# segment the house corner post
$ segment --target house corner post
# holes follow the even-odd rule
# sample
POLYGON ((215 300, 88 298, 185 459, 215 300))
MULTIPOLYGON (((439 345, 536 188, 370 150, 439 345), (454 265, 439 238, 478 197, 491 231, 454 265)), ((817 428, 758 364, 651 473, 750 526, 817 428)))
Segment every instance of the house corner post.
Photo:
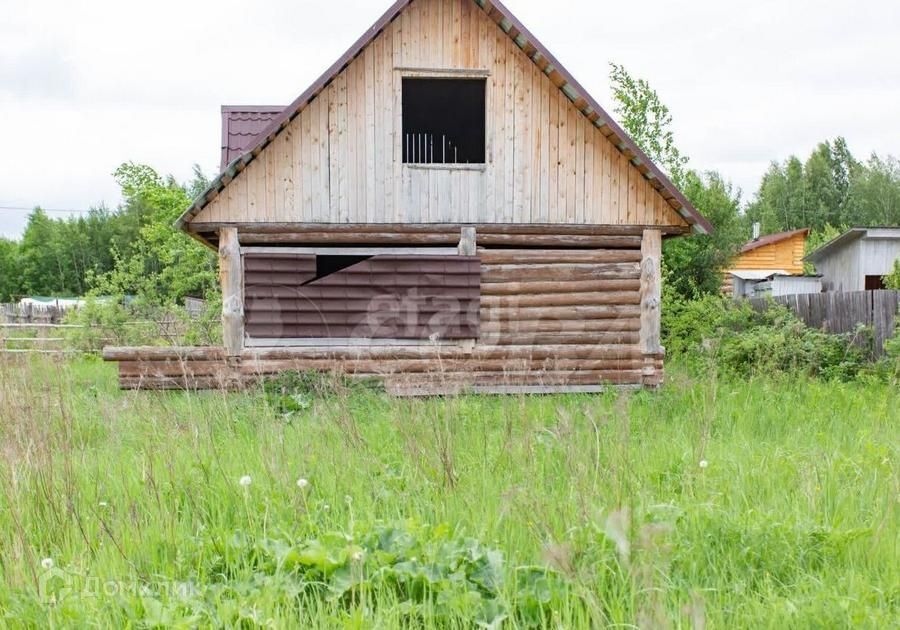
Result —
POLYGON ((244 347, 244 311, 243 288, 243 265, 237 228, 226 227, 219 230, 219 248, 220 282, 222 293, 222 309, 223 343, 230 366, 239 365, 244 347))
POLYGON ((665 351, 661 344, 661 310, 662 290, 661 281, 662 232, 658 229, 645 229, 642 236, 640 295, 641 310, 640 345, 643 357, 642 384, 647 387, 659 387, 663 380, 663 360, 665 351))
MULTIPOLYGON (((461 228, 460 240, 458 246, 458 256, 473 257, 477 255, 477 240, 476 227, 472 226, 465 226, 461 228)), ((461 340, 460 347, 465 355, 472 355, 475 349, 477 342, 477 338, 461 340)), ((479 302, 476 306, 477 310, 471 311, 465 314, 476 329, 480 329, 480 296, 479 302)))
POLYGON ((461 227, 461 235, 458 247, 458 254, 461 256, 475 256, 477 253, 477 241, 476 228, 473 226, 461 227))

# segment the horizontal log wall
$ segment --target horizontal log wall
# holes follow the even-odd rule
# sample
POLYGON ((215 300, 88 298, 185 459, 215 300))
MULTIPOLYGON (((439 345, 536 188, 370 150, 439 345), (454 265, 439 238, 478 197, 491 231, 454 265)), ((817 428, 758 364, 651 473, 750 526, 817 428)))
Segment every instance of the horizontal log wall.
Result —
POLYGON ((644 358, 638 346, 640 319, 640 251, 638 242, 630 242, 619 248, 551 249, 524 249, 511 242, 511 247, 487 246, 479 249, 482 266, 482 329, 479 344, 491 346, 506 358, 507 366, 497 372, 489 366, 477 366, 472 382, 477 386, 515 385, 520 386, 576 387, 606 384, 640 384, 644 358), (531 348, 530 359, 523 370, 518 361, 523 348, 531 348))
MULTIPOLYGON (((242 385, 285 370, 337 372, 356 378, 382 378, 389 390, 401 393, 436 393, 472 388, 478 391, 592 391, 605 385, 655 385, 661 378, 662 352, 648 354, 641 347, 641 239, 632 237, 605 248, 528 248, 530 234, 487 247, 479 234, 477 254, 481 261, 481 288, 480 335, 474 346, 463 343, 450 345, 342 345, 245 349, 238 368, 226 369, 217 350, 192 350, 178 355, 159 350, 110 350, 105 357, 119 361, 122 387, 228 387, 242 385)), ((277 262, 247 264, 248 272, 262 272, 260 265, 273 267, 269 273, 283 273, 277 262)), ((300 338, 311 332, 299 320, 291 323, 300 338)), ((284 323, 291 314, 275 310, 270 314, 284 323)), ((267 315, 260 311, 255 316, 262 321, 267 315)))

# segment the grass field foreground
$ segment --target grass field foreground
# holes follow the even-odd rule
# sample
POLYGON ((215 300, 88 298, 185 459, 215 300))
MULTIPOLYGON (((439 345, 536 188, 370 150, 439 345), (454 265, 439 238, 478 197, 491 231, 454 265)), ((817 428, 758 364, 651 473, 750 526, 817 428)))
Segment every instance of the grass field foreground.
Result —
POLYGON ((467 397, 400 401, 375 392, 348 390, 302 401, 302 412, 281 416, 261 393, 125 393, 117 390, 113 367, 96 362, 15 359, 0 362, 0 620, 11 627, 474 627, 643 627, 746 628, 897 627, 900 617, 900 573, 897 458, 900 441, 900 392, 884 384, 764 378, 747 381, 692 377, 675 366, 663 391, 539 397, 467 397))

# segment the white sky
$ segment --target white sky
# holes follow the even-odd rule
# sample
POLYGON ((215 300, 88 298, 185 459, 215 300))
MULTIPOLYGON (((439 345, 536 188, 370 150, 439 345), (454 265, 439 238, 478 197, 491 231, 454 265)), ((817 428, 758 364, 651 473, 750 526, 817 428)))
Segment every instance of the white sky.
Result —
MULTIPOLYGON (((219 166, 220 104, 286 104, 295 98, 387 8, 391 0, 269 0, 258 2, 227 0, 0 0, 0 206, 84 209, 102 203, 114 208, 120 197, 110 173, 123 161, 147 162, 161 173, 187 179, 195 162, 212 176, 219 166)), ((857 157, 900 152, 900 2, 893 0, 796 0, 739 2, 716 0, 645 0, 641 3, 592 0, 507 0, 506 4, 604 106, 611 110, 607 63, 614 60, 651 83, 674 113, 676 140, 694 168, 719 170, 751 196, 769 162, 796 153, 805 157, 818 141, 844 134, 857 157)), ((0 235, 19 236, 27 213, 0 209, 0 235)))

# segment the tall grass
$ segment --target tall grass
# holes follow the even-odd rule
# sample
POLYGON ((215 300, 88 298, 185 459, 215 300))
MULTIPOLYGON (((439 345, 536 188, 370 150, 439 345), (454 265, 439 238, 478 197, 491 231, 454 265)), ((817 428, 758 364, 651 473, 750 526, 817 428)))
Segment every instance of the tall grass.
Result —
POLYGON ((598 627, 895 627, 900 619, 897 458, 900 441, 900 393, 883 384, 769 378, 696 380, 675 367, 663 391, 538 397, 466 397, 404 401, 367 391, 337 391, 291 417, 280 416, 262 393, 121 393, 112 366, 88 361, 65 363, 21 359, 0 363, 0 614, 5 625, 29 627, 228 625, 293 627, 469 627, 481 618, 463 602, 443 616, 437 596, 411 611, 408 591, 371 574, 378 559, 360 554, 335 560, 373 581, 354 578, 342 598, 287 569, 283 549, 302 549, 346 535, 332 552, 354 549, 380 527, 399 527, 423 553, 445 554, 455 545, 502 552, 495 626, 598 627), (529 566, 545 576, 524 590, 517 576, 529 566), (537 600, 537 615, 523 613, 537 600))

